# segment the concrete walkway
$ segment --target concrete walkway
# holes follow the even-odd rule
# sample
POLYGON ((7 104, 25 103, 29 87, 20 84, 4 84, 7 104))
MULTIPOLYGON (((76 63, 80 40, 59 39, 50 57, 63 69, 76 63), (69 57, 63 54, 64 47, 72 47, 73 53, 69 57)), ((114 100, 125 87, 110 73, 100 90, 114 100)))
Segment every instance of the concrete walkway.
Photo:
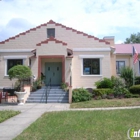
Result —
POLYGON ((84 110, 82 111, 95 110, 107 110, 124 109, 129 109, 140 108, 140 106, 130 107, 118 107, 100 108, 90 108, 70 109, 69 106, 71 105, 67 104, 43 104, 37 103, 39 104, 31 103, 27 103, 23 106, 12 105, 0 104, 0 110, 17 110, 22 112, 18 115, 9 119, 6 121, 2 123, 0 123, 0 140, 11 140, 17 136, 26 128, 35 121, 45 112, 58 111, 62 111, 66 110, 73 111, 84 110))
POLYGON ((69 108, 69 104, 36 104, 31 103, 29 104, 25 104, 24 106, 10 105, 0 105, 0 110, 18 110, 22 112, 20 114, 9 119, 2 123, 0 123, 0 140, 11 140, 17 136, 26 128, 40 117, 44 112, 57 111, 61 111, 68 110, 69 108))

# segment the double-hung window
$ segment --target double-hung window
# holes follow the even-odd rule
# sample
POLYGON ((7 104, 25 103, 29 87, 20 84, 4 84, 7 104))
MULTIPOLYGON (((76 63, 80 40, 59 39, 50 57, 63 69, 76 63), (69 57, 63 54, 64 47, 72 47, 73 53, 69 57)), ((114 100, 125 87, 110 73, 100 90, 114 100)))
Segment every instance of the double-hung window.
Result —
POLYGON ((117 74, 121 74, 120 73, 121 68, 125 67, 125 61, 116 61, 116 70, 117 74))

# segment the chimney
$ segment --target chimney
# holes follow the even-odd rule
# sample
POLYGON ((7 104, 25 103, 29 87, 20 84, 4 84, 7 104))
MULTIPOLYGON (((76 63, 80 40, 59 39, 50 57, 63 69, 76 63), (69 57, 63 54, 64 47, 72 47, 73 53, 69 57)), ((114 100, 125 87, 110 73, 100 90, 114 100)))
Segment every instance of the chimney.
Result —
POLYGON ((114 36, 105 36, 103 39, 108 42, 109 42, 112 47, 114 47, 114 36))

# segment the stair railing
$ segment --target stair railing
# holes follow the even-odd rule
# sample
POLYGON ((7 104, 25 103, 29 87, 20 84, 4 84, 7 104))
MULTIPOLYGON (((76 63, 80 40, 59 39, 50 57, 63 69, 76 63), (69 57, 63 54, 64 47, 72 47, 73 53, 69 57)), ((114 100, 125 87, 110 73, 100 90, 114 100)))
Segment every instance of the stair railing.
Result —
POLYGON ((49 81, 48 84, 46 85, 47 87, 46 87, 46 94, 45 94, 46 95, 46 103, 47 103, 47 99, 51 88, 51 77, 49 81), (48 86, 47 85, 48 85, 48 86))

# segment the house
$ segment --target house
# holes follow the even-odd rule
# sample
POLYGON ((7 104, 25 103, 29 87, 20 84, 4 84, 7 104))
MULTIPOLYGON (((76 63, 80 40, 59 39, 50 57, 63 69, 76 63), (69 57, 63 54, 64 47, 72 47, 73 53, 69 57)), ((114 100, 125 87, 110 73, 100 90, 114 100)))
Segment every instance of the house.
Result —
POLYGON ((104 77, 110 77, 116 74, 116 63, 115 59, 116 55, 114 53, 115 49, 113 48, 114 44, 114 37, 105 37, 101 39, 95 37, 87 34, 65 26, 51 20, 47 23, 41 25, 19 34, 4 41, 0 42, 0 87, 11 86, 14 84, 14 81, 10 81, 8 75, 8 70, 15 65, 20 64, 26 65, 30 67, 32 71, 32 73, 36 78, 41 76, 42 72, 46 77, 46 86, 51 79, 51 85, 59 85, 63 82, 66 83, 73 88, 84 87, 88 88, 90 87, 94 88, 94 82, 104 77))
MULTIPOLYGON (((10 81, 8 75, 8 70, 15 65, 19 64, 26 65, 30 67, 34 78, 37 78, 41 76, 41 74, 45 75, 45 84, 47 85, 51 83, 52 86, 60 85, 62 82, 67 84, 74 89, 75 88, 83 87, 86 88, 95 88, 94 83, 104 77, 110 78, 113 75, 119 74, 120 68, 123 66, 132 66, 132 45, 128 44, 114 44, 114 37, 110 36, 105 37, 101 39, 76 30, 50 20, 50 21, 46 23, 19 34, 4 41, 0 42, 0 85, 1 89, 4 87, 12 87, 16 80, 10 81)), ((139 75, 140 67, 138 62, 135 66, 136 73, 139 75)), ((140 51, 140 44, 134 44, 139 53, 140 51)))
MULTIPOLYGON (((133 68, 133 63, 132 50, 132 46, 134 46, 137 52, 140 53, 140 44, 115 44, 115 52, 114 52, 116 55, 116 74, 119 74, 120 72, 121 67, 123 67, 127 66, 133 68)), ((139 76, 140 74, 140 61, 139 61, 135 64, 134 65, 134 69, 136 76, 139 76)))

